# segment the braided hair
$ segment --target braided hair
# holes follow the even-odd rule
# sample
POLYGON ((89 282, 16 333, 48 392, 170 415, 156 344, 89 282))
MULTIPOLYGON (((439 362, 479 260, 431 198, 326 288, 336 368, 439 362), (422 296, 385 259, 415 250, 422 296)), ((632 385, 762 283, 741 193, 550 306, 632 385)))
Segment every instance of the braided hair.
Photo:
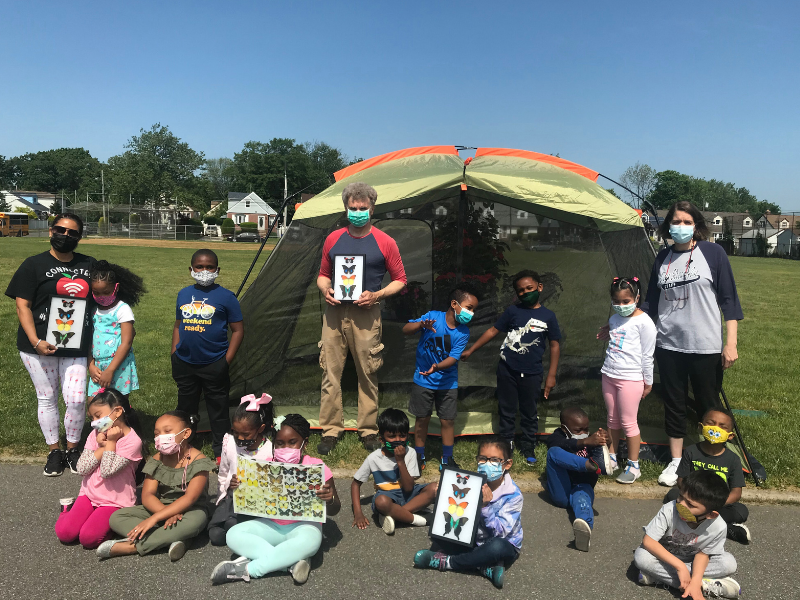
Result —
POLYGON ((243 401, 237 408, 234 413, 232 422, 245 422, 249 428, 258 430, 262 425, 266 425, 265 429, 263 433, 268 436, 274 431, 274 410, 272 402, 259 405, 257 411, 247 411, 248 403, 243 401))
POLYGON ((285 416, 285 417, 281 423, 281 427, 286 426, 291 427, 302 439, 308 439, 310 435, 310 423, 305 418, 298 414, 294 413, 285 416))
POLYGON ((630 278, 626 277, 615 277, 612 282, 610 289, 610 294, 612 297, 616 294, 624 290, 629 290, 637 305, 638 305, 641 300, 641 280, 635 276, 630 278))

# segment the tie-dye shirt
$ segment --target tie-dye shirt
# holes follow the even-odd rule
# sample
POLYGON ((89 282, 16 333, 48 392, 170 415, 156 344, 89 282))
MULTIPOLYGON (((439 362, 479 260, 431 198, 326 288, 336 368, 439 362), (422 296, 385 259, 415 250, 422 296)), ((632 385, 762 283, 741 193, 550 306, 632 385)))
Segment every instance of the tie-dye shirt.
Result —
POLYGON ((483 506, 481 510, 481 516, 476 537, 476 545, 483 545, 489 538, 498 537, 505 539, 519 550, 521 549, 523 534, 521 519, 521 512, 523 504, 523 495, 508 473, 506 473, 500 486, 494 491, 492 500, 483 506))

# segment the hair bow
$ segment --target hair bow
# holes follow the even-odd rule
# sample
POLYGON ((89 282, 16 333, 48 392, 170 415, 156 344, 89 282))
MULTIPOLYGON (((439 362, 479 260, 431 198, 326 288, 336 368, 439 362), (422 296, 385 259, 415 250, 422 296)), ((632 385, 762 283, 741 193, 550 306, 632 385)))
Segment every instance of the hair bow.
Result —
POLYGON ((634 281, 638 283, 639 282, 639 278, 635 276, 631 279, 634 281))
POLYGON ((106 388, 105 387, 101 387, 97 390, 96 394, 104 393, 106 390, 106 388))
POLYGON ((285 415, 277 416, 274 420, 274 425, 276 429, 276 430, 280 429, 286 417, 285 415))
POLYGON ((258 411, 260 406, 268 404, 271 402, 272 398, 271 396, 263 392, 260 398, 256 398, 254 394, 250 394, 242 397, 240 403, 240 404, 249 403, 245 410, 247 411, 256 412, 258 411))
POLYGON ((615 283, 616 282, 620 280, 620 277, 614 277, 612 281, 613 282, 615 283))

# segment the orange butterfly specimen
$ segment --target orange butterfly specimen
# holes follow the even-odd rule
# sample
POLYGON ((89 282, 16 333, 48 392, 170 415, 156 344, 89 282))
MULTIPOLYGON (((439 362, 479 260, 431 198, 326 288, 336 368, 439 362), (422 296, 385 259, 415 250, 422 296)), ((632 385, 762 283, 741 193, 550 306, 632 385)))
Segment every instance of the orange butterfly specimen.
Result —
POLYGON ((56 319, 57 327, 59 331, 69 331, 75 320, 66 320, 56 319))
POLYGON ((457 503, 454 498, 451 497, 447 499, 449 503, 448 512, 452 515, 459 517, 463 516, 465 510, 469 503, 465 502, 457 503))
POLYGON ((353 285, 354 281, 355 281, 356 275, 348 276, 342 275, 343 285, 348 286, 353 285))

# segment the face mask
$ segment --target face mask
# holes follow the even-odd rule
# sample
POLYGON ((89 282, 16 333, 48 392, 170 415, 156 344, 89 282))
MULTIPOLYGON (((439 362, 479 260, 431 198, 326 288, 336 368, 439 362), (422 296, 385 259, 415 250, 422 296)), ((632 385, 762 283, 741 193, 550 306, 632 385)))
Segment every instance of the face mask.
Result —
POLYGON ((205 287, 212 285, 219 274, 218 270, 213 272, 205 270, 198 272, 192 270, 191 273, 192 276, 199 285, 205 287))
POLYGON ((365 225, 369 222, 370 218, 369 210, 356 210, 348 209, 347 213, 348 221, 356 227, 361 227, 365 225))
POLYGON ((501 478, 504 473, 504 469, 502 464, 496 465, 486 462, 486 463, 478 465, 478 473, 485 475, 488 481, 495 481, 501 478))
POLYGON ((707 426, 701 424, 703 437, 711 444, 716 444, 728 442, 729 432, 717 426, 707 426))
POLYGON ((117 297, 118 283, 114 287, 113 293, 109 295, 100 295, 92 294, 95 301, 98 305, 105 307, 110 306, 116 302, 117 297))
POLYGON ((385 440, 383 443, 383 449, 387 455, 393 455, 396 447, 404 446, 408 443, 405 441, 394 441, 390 442, 385 440))
POLYGON ((539 299, 540 291, 531 291, 523 294, 519 296, 521 304, 524 306, 529 307, 535 306, 539 299))
POLYGON ((694 226, 688 225, 671 225, 669 231, 670 231, 670 235, 675 242, 681 244, 689 242, 692 238, 694 233, 694 226))
POLYGON ((686 522, 697 522, 697 517, 693 514, 691 512, 688 507, 680 503, 676 503, 676 508, 678 512, 681 519, 686 522))
POLYGON ((65 234, 53 233, 50 239, 51 246, 58 252, 65 253, 72 252, 76 247, 79 241, 78 239, 70 237, 65 234))
MULTIPOLYGON (((612 309, 619 315, 623 317, 627 317, 634 313, 638 305, 635 302, 630 304, 622 305, 612 304, 612 309)), ((637 299, 638 302, 638 296, 637 299)))
POLYGON ((457 322, 461 324, 465 324, 469 323, 474 315, 474 313, 464 308, 459 304, 461 311, 456 313, 455 317, 457 322))
POLYGON ((577 434, 572 434, 568 427, 564 424, 564 429, 565 429, 568 436, 568 438, 579 440, 587 439, 589 437, 589 433, 577 434))
POLYGON ((299 464, 301 459, 303 446, 305 443, 304 441, 300 449, 286 448, 276 448, 273 452, 274 459, 278 462, 297 464, 299 464))
POLYGON ((234 436, 235 443, 237 447, 242 448, 246 448, 250 446, 258 440, 258 436, 253 439, 240 439, 234 436))
POLYGON ((187 430, 185 429, 173 434, 165 434, 154 437, 154 445, 159 452, 163 454, 171 455, 179 452, 181 443, 175 441, 176 436, 187 430))
POLYGON ((93 421, 90 424, 91 427, 99 433, 103 433, 110 429, 113 425, 117 419, 112 419, 111 414, 93 421))

